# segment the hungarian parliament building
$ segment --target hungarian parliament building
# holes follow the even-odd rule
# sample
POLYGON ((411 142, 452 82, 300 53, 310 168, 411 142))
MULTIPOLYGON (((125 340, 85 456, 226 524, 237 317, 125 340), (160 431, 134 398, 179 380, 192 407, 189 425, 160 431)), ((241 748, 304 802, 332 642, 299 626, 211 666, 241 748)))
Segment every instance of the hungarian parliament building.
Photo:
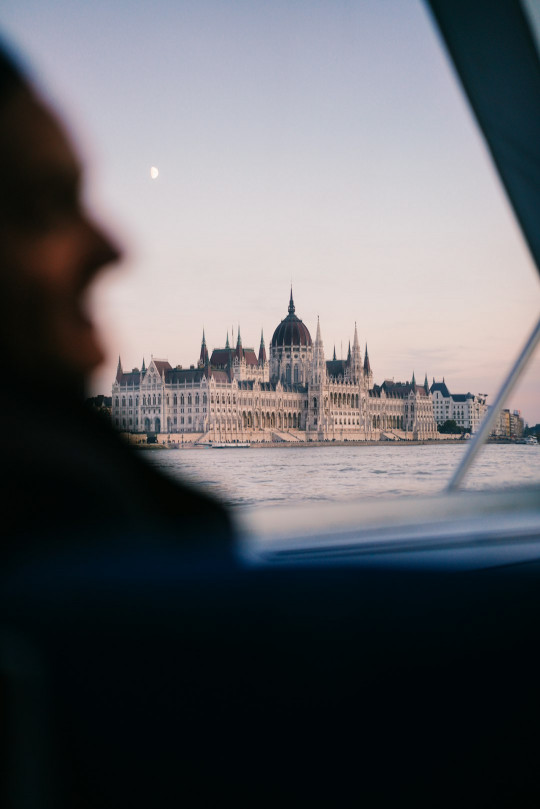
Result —
POLYGON ((417 385, 413 374, 412 382, 385 381, 375 386, 366 344, 362 357, 356 326, 346 359, 326 359, 319 321, 314 342, 307 327, 296 314, 291 290, 288 313, 274 331, 267 356, 262 334, 258 355, 253 348, 244 348, 239 329, 236 342, 208 352, 204 332, 198 364, 187 369, 172 366, 168 361, 152 358, 147 367, 124 372, 120 357, 112 392, 112 421, 122 432, 164 435, 169 440, 184 440, 239 442, 250 441, 323 441, 398 439, 429 439, 438 437, 431 392, 426 378, 423 385, 417 385))

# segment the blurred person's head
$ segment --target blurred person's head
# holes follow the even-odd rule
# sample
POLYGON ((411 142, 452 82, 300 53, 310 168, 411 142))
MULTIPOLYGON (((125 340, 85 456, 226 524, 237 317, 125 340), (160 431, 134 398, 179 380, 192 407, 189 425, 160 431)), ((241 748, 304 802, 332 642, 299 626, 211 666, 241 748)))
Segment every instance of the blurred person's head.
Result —
POLYGON ((3 364, 16 372, 17 378, 28 374, 34 379, 58 381, 63 385, 80 389, 88 375, 103 359, 103 352, 86 308, 88 290, 97 272, 120 257, 116 247, 85 211, 81 198, 81 167, 72 145, 61 125, 20 72, 0 45, 0 344, 3 364))

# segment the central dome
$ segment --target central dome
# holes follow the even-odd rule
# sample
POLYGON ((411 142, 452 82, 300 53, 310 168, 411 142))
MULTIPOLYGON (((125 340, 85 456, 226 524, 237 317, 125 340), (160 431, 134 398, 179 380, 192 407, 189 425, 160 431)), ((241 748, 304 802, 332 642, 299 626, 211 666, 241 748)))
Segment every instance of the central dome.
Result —
POLYGON ((275 330, 271 342, 271 347, 290 346, 312 346, 312 340, 308 329, 302 321, 295 314, 295 308, 291 288, 291 295, 288 310, 289 314, 286 318, 282 320, 275 330))

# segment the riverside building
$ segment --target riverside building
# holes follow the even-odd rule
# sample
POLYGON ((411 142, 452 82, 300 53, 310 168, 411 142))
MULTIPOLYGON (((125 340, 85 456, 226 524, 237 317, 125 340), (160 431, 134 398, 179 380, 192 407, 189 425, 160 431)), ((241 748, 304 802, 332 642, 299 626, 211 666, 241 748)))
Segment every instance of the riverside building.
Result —
POLYGON ((475 395, 469 392, 465 394, 451 394, 443 378, 442 382, 433 382, 430 389, 433 399, 434 417, 439 426, 450 420, 454 420, 459 427, 470 430, 472 433, 476 432, 487 410, 486 395, 479 394, 475 395))
POLYGON ((503 409, 499 414, 491 434, 500 438, 522 438, 524 431, 524 422, 519 410, 510 411, 509 409, 503 409))
POLYGON ((307 327, 296 313, 291 289, 288 313, 274 331, 267 356, 262 333, 258 352, 243 346, 239 329, 235 346, 230 345, 228 338, 224 347, 208 352, 204 332, 198 364, 187 369, 153 358, 147 366, 124 373, 120 358, 112 390, 112 419, 123 432, 161 434, 175 441, 181 433, 188 440, 210 441, 299 441, 427 439, 438 437, 427 376, 423 385, 417 385, 413 374, 412 382, 403 383, 387 380, 375 386, 367 348, 362 355, 355 324, 353 343, 346 360, 326 360, 319 321, 314 342, 307 327))

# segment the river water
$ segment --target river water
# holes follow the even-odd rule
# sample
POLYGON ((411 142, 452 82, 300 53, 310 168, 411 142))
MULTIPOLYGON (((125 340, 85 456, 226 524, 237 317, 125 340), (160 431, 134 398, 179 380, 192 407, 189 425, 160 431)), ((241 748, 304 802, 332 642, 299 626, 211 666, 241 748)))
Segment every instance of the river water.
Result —
MULTIPOLYGON (((196 483, 208 492, 212 492, 236 507, 320 501, 335 501, 358 498, 423 494, 442 491, 466 449, 466 444, 381 446, 253 448, 247 449, 147 450, 144 455, 154 464, 174 477, 196 483)), ((540 483, 540 446, 512 445, 489 445, 482 448, 463 484, 463 489, 481 489, 540 483)))

